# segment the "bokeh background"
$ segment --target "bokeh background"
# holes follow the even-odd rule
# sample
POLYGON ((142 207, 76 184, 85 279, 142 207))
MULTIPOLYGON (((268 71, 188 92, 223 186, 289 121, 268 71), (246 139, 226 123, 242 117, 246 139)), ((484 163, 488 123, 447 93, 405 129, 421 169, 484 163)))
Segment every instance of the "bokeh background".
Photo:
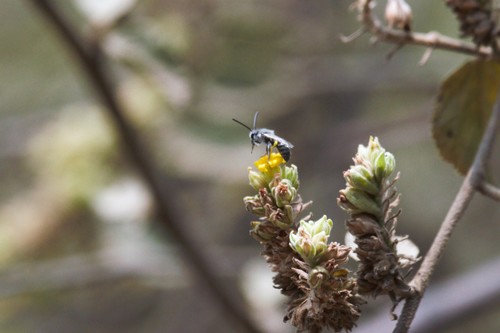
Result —
MULTIPOLYGON (((118 95, 155 159, 170 180, 169 199, 181 210, 182 223, 199 239, 204 252, 210 253, 217 275, 242 296, 249 313, 269 332, 293 332, 291 326, 282 322, 284 300, 271 286, 271 274, 259 254, 260 246, 247 235, 252 216, 243 209, 242 197, 253 193, 247 182, 247 169, 265 150, 257 146, 251 155, 247 130, 231 121, 233 117, 250 125, 256 110, 260 112, 258 126, 271 128, 295 145, 291 162, 299 167, 302 198, 315 201, 312 210, 316 218, 325 214, 334 220, 332 240, 343 241, 345 215, 335 204, 337 194, 344 184, 342 173, 350 164, 358 144, 366 144, 370 135, 378 136, 383 146, 396 155, 403 212, 399 225, 400 234, 408 234, 425 254, 463 178, 441 159, 431 137, 432 107, 441 81, 465 60, 464 56, 436 50, 424 66, 417 65, 425 49, 408 45, 387 59, 395 45, 377 44, 366 35, 346 44, 338 36, 350 34, 359 28, 350 0, 195 0, 101 1, 53 1, 83 36, 98 37, 109 60, 105 67, 114 77, 118 95), (105 26, 123 13, 123 17, 109 30, 105 26)), ((74 59, 51 28, 26 1, 5 0, 0 3, 0 266, 0 332, 234 332, 239 330, 220 310, 210 293, 190 278, 190 268, 176 242, 156 226, 150 195, 120 147, 120 141, 74 59)), ((435 285, 468 272, 475 272, 499 257, 499 205, 478 195, 461 221, 432 281, 435 285)), ((415 31, 437 31, 457 37, 457 23, 442 1, 408 1, 413 9, 415 31)), ((499 300, 434 331, 451 333, 500 331, 499 300)), ((382 312, 389 323, 389 302, 377 300, 365 306, 361 326, 382 312)), ((461 303, 462 288, 448 302, 461 303)), ((498 278, 500 271, 489 272, 498 278)))

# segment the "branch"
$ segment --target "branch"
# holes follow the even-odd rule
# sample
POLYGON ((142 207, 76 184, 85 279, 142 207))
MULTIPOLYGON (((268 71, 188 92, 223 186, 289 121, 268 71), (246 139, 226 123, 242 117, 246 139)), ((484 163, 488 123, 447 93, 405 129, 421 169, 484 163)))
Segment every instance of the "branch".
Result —
POLYGON ((484 195, 489 197, 495 200, 500 201, 500 188, 497 187, 489 183, 485 180, 482 180, 478 185, 478 186, 477 190, 484 195))
POLYGON ((476 190, 483 180, 487 162, 491 154, 495 135, 499 127, 500 117, 500 93, 499 93, 487 127, 484 134, 473 163, 464 180, 427 254, 424 258, 421 266, 410 285, 415 293, 407 299, 396 327, 393 333, 403 333, 407 332, 413 319, 439 259, 443 253, 454 228, 463 215, 476 190))
MULTIPOLYGON (((426 293, 426 297, 422 299, 420 309, 411 326, 411 332, 416 333, 448 331, 453 327, 457 327, 479 313, 484 314, 496 311, 500 300, 500 281, 497 276, 500 269, 500 257, 496 257, 469 270, 441 281, 429 287, 426 293), (457 293, 457 289, 463 292, 457 293)), ((357 333, 390 332, 394 325, 388 317, 386 310, 382 310, 372 318, 360 323, 355 332, 357 333)))
POLYGON ((126 117, 122 107, 118 103, 111 80, 102 65, 103 56, 98 44, 92 45, 80 38, 73 28, 51 1, 43 0, 29 0, 34 8, 53 26, 75 58, 82 71, 87 78, 88 82, 112 120, 121 139, 122 147, 136 168, 154 198, 159 219, 171 236, 175 238, 193 271, 193 276, 197 277, 200 283, 204 283, 207 288, 213 292, 223 309, 224 313, 230 316, 248 332, 260 332, 242 307, 241 303, 230 294, 215 274, 212 261, 198 240, 194 239, 194 233, 189 233, 184 224, 176 204, 169 200, 169 194, 163 186, 165 179, 151 158, 146 147, 140 140, 132 124, 126 117))
POLYGON ((400 45, 411 44, 425 46, 431 49, 440 49, 457 52, 469 55, 473 55, 482 58, 488 58, 492 56, 492 52, 491 48, 483 47, 479 48, 473 44, 469 43, 435 32, 423 33, 407 31, 390 28, 382 24, 381 22, 371 10, 375 3, 371 0, 358 0, 357 5, 359 15, 359 19, 362 23, 365 31, 369 32, 379 40, 386 42, 394 43, 400 45))

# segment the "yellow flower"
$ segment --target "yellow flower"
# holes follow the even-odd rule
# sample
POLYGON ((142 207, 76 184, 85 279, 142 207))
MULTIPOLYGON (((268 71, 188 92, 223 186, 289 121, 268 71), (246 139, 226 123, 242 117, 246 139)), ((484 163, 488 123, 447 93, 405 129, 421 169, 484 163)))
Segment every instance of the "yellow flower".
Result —
POLYGON ((279 167, 286 162, 281 155, 282 154, 276 153, 272 153, 269 158, 267 154, 258 159, 254 164, 260 172, 264 173, 269 175, 270 174, 274 175, 277 172, 279 172, 279 167))

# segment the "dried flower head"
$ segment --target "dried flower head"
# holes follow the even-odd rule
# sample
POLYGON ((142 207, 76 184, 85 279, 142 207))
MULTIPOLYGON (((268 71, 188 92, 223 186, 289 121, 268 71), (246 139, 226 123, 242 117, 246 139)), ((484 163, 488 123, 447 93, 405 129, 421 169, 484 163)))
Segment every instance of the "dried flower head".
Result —
POLYGON ((333 222, 325 216, 316 221, 309 221, 301 220, 299 230, 290 233, 290 245, 293 250, 300 255, 302 260, 294 259, 294 265, 293 269, 296 274, 293 278, 294 283, 303 293, 297 294, 290 304, 286 319, 290 319, 293 324, 301 331, 318 332, 323 328, 331 328, 337 332, 344 330, 351 331, 360 315, 360 305, 364 303, 363 299, 357 295, 356 284, 354 280, 348 276, 348 270, 342 267, 347 262, 350 248, 333 242, 328 244, 328 240, 333 222))
POLYGON ((249 168, 249 181, 256 194, 244 198, 246 209, 260 218, 256 221, 251 222, 250 235, 263 246, 262 254, 276 274, 273 279, 274 286, 289 298, 285 321, 290 321, 299 331, 318 332, 323 328, 332 328, 337 332, 352 329, 360 314, 360 305, 365 301, 357 295, 355 281, 342 266, 348 259, 350 248, 336 243, 327 243, 333 222, 325 216, 316 221, 308 221, 308 217, 301 221, 299 226, 298 217, 311 203, 304 204, 298 192, 299 182, 297 166, 286 166, 280 154, 274 154, 266 155, 255 162, 256 170, 249 168))
POLYGON ((359 293, 375 296, 382 294, 388 294, 395 303, 411 294, 411 290, 404 280, 405 274, 403 270, 416 262, 416 256, 407 255, 398 251, 398 245, 403 239, 395 234, 396 222, 401 210, 394 211, 399 203, 399 195, 394 185, 399 175, 392 178, 391 176, 395 168, 395 157, 381 146, 377 138, 371 137, 367 146, 360 145, 354 159, 354 165, 344 172, 344 177, 346 181, 346 188, 342 189, 337 200, 339 206, 351 216, 345 223, 349 233, 353 235, 356 246, 355 252, 359 261, 358 277, 359 293))
POLYGON ((470 36, 477 46, 491 46, 497 43, 496 39, 500 36, 500 31, 495 16, 498 9, 494 7, 498 5, 497 1, 485 0, 446 0, 446 5, 451 8, 459 22, 462 36, 470 36))

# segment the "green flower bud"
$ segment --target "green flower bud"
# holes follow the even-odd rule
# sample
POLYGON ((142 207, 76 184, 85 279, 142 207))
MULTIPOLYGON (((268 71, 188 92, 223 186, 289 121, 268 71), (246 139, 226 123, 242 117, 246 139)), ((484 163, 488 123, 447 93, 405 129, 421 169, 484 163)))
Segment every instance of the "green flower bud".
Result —
POLYGON ((330 218, 329 220, 326 215, 323 215, 320 219, 315 222, 312 223, 313 229, 312 228, 313 234, 323 232, 329 235, 333 226, 333 222, 330 218))
POLYGON ((345 172, 344 176, 349 185, 360 190, 367 192, 374 195, 379 193, 379 188, 375 181, 373 174, 366 167, 362 165, 355 165, 345 172))
POLYGON ((285 166, 281 168, 281 173, 280 175, 281 179, 286 179, 290 180, 293 187, 297 189, 299 188, 298 171, 297 167, 295 165, 291 165, 290 167, 285 165, 285 166))
POLYGON ((395 168, 395 159, 393 155, 389 152, 382 152, 375 158, 374 162, 375 174, 377 178, 377 179, 381 180, 390 176, 394 170, 395 168))
POLYGON ((343 193, 347 190, 345 189, 339 191, 339 196, 337 199, 337 203, 339 207, 345 211, 350 215, 354 215, 363 213, 363 211, 358 208, 351 203, 349 201, 343 193))
POLYGON ((340 191, 351 204, 363 212, 371 214, 379 217, 381 213, 381 209, 373 199, 373 198, 366 193, 360 190, 350 187, 340 191))
POLYGON ((358 144, 358 148, 356 156, 357 159, 366 161, 369 160, 370 152, 367 146, 364 146, 360 144, 359 146, 358 144))
POLYGON ((275 200, 277 206, 281 208, 290 203, 294 200, 297 195, 297 189, 293 187, 292 182, 287 179, 282 179, 276 186, 271 189, 272 194, 275 200))
POLYGON ((377 137, 370 137, 369 141, 367 146, 359 145, 357 154, 358 159, 364 160, 365 161, 371 163, 380 152, 385 150, 381 147, 377 137))
POLYGON ((263 188, 267 187, 268 181, 268 180, 261 172, 257 172, 249 168, 248 172, 249 182, 252 187, 257 191, 258 191, 262 188, 263 188))
POLYGON ((301 220, 297 232, 291 232, 289 237, 290 239, 290 245, 294 251, 298 253, 311 267, 314 267, 324 253, 327 252, 328 246, 328 239, 333 223, 333 221, 324 216, 322 218, 316 221, 307 221, 301 220))
POLYGON ((376 156, 380 150, 384 150, 380 144, 378 138, 379 137, 374 137, 370 136, 369 142, 368 144, 368 148, 370 152, 370 155, 371 153, 373 157, 374 153, 376 156))

